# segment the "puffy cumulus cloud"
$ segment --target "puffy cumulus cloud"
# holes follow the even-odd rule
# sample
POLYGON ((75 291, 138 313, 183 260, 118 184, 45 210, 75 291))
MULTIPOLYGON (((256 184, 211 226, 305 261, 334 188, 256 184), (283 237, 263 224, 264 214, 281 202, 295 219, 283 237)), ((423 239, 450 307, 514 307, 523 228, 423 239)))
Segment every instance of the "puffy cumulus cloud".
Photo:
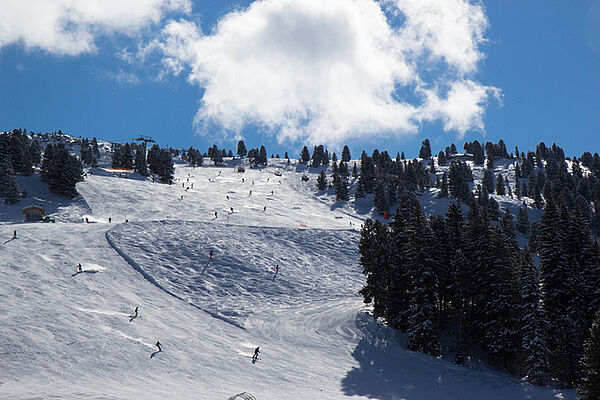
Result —
POLYGON ((160 37, 142 51, 159 50, 166 70, 174 74, 185 73, 189 81, 203 88, 201 105, 194 119, 200 130, 217 126, 235 135, 248 124, 258 125, 275 134, 280 141, 300 139, 330 144, 340 144, 346 140, 367 135, 398 135, 417 132, 423 122, 441 120, 445 130, 463 133, 470 129, 484 129, 483 117, 489 97, 499 95, 499 90, 474 81, 473 76, 483 55, 479 49, 487 23, 483 8, 466 0, 276 0, 258 0, 245 9, 232 12, 221 19, 210 34, 204 34, 196 24, 185 20, 171 21, 165 26, 160 37))
POLYGON ((135 34, 148 25, 159 23, 167 12, 178 11, 189 12, 191 8, 190 0, 1 0, 0 5, 0 48, 13 44, 22 44, 28 49, 38 49, 60 55, 77 55, 82 53, 95 51, 95 40, 98 35, 121 33, 129 35, 135 34))

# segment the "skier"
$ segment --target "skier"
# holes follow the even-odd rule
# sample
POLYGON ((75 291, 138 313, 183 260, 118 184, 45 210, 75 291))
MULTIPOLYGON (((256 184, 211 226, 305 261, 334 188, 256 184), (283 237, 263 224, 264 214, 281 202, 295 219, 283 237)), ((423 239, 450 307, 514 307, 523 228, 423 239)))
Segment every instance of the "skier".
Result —
POLYGON ((231 212, 233 213, 233 207, 230 207, 231 212))
POLYGON ((226 196, 227 200, 229 200, 229 196, 227 194, 226 196))
POLYGON ((138 312, 139 308, 137 305, 134 311, 134 317, 137 317, 138 316, 138 312))
POLYGON ((279 270, 278 265, 277 263, 276 268, 276 275, 277 275, 279 270))
POLYGON ((17 238, 17 232, 18 231, 14 230, 13 237, 13 239, 17 238))
POLYGON ((215 213, 215 218, 219 217, 218 216, 217 211, 215 211, 214 215, 215 213))
POLYGON ((78 272, 82 272, 82 265, 79 263, 77 267, 78 268, 78 272))
POLYGON ((264 206, 263 211, 266 212, 266 208, 268 207, 264 206))
POLYGON ((213 250, 210 250, 209 255, 209 260, 212 260, 213 254, 213 250))
POLYGON ((257 347, 254 352, 253 357, 252 355, 252 360, 257 360, 258 358, 258 354, 260 353, 259 348, 260 347, 257 347))
POLYGON ((158 340, 155 345, 158 349, 159 353, 160 352, 162 351, 160 342, 158 340))
POLYGON ((108 220, 109 223, 111 223, 111 217, 109 217, 108 220))
POLYGON ((86 223, 89 223, 88 217, 85 218, 86 223))

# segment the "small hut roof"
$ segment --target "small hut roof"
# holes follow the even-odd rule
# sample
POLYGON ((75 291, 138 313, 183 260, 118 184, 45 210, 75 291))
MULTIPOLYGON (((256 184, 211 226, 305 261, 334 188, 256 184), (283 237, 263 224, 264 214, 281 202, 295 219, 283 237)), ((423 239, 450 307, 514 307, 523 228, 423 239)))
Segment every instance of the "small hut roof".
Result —
POLYGON ((31 206, 24 207, 22 210, 22 214, 26 214, 29 210, 36 209, 40 211, 42 215, 45 215, 45 209, 39 206, 35 205, 29 205, 31 206))

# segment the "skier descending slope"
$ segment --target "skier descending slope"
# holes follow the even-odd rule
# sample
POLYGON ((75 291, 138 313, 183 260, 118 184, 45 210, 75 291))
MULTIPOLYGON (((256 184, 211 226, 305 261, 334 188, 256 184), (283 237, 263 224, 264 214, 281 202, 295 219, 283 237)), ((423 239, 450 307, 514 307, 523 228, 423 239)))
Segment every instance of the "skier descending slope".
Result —
POLYGON ((253 357, 252 355, 252 360, 254 361, 258 359, 258 354, 260 353, 259 348, 260 347, 257 347, 254 352, 253 357))
POLYGON ((157 341, 155 345, 158 349, 159 352, 162 352, 161 345, 159 341, 157 341))

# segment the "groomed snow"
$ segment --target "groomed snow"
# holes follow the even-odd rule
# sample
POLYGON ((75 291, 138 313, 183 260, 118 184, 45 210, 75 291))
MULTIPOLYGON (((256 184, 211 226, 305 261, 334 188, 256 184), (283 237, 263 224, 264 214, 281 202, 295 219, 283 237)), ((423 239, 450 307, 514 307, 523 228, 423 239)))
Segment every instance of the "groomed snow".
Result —
POLYGON ((0 206, 0 399, 76 398, 81 399, 226 399, 240 392, 249 392, 258 399, 379 399, 383 400, 576 399, 573 391, 533 387, 503 373, 482 366, 460 367, 450 362, 405 350, 404 336, 375 322, 357 292, 363 284, 356 247, 361 220, 372 215, 365 202, 336 203, 331 192, 316 194, 315 187, 316 169, 306 172, 311 180, 302 183, 303 166, 271 158, 269 167, 236 174, 233 161, 227 167, 191 167, 178 163, 174 185, 159 184, 134 174, 95 168, 78 187, 82 197, 71 202, 50 196, 33 176, 19 179, 31 195, 46 204, 58 223, 21 223, 20 210, 30 198, 14 206, 0 206), (260 360, 252 364, 251 357, 254 347, 261 346, 260 360), (130 318, 135 306, 141 306, 138 318, 130 318), (157 353, 153 343, 160 340, 164 351, 157 353), (277 169, 284 171, 281 177, 273 175, 277 169), (77 264, 82 263, 83 271, 77 274, 77 264), (16 228, 19 238, 11 239, 16 228))

